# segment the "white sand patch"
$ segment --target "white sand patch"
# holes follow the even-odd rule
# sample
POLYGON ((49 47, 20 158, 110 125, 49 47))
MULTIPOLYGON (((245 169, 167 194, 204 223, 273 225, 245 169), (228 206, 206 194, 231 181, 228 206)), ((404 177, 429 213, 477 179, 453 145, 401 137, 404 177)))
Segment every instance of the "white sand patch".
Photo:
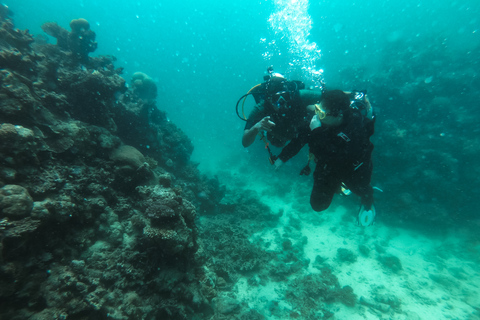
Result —
POLYGON ((239 300, 248 304, 249 308, 257 310, 266 316, 271 316, 270 308, 274 302, 276 308, 280 308, 282 310, 292 310, 291 306, 283 300, 283 293, 288 285, 287 283, 277 282, 269 282, 264 286, 253 286, 249 285, 247 279, 243 278, 236 283, 234 290, 236 293, 236 298, 239 300))

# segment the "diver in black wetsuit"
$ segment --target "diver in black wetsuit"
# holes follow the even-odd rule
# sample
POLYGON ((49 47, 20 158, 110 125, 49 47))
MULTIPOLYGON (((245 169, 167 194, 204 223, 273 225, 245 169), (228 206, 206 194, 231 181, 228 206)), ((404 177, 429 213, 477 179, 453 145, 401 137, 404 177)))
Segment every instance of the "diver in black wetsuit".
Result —
MULTIPOLYGON (((305 90, 305 85, 299 81, 289 81, 280 73, 273 72, 273 68, 269 67, 268 74, 264 78, 265 82, 254 87, 247 93, 254 96, 257 103, 254 108, 248 116, 242 139, 242 143, 245 148, 249 146, 255 141, 256 135, 265 131, 267 132, 267 138, 271 144, 277 147, 283 147, 289 141, 297 136, 302 128, 307 127, 313 114, 313 110, 308 110, 307 106, 319 102, 321 95, 321 91, 313 90, 305 90)), ((238 102, 237 104, 237 115, 238 113, 238 102)))
POLYGON ((305 144, 309 144, 310 152, 315 157, 316 167, 313 175, 314 183, 310 201, 312 208, 316 211, 322 211, 328 208, 335 193, 340 191, 343 184, 354 193, 361 197, 361 207, 358 218, 361 225, 367 226, 373 223, 375 216, 375 210, 373 204, 373 190, 370 184, 373 165, 371 159, 372 151, 374 147, 370 139, 374 132, 374 119, 369 102, 365 95, 363 99, 365 108, 361 110, 357 108, 351 107, 351 102, 348 94, 340 90, 330 90, 324 92, 320 100, 320 104, 315 105, 316 114, 312 119, 310 126, 304 130, 283 149, 278 158, 284 162, 296 155, 305 144))

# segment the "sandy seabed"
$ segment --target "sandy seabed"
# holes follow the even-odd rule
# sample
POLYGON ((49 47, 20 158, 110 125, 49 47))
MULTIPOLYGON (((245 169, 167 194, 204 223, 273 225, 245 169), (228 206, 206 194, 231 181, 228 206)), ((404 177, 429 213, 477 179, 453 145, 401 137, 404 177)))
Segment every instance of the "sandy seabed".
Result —
MULTIPOLYGON (((327 304, 327 309, 334 313, 334 319, 477 319, 476 313, 480 307, 480 269, 477 264, 480 243, 468 243, 470 238, 464 229, 452 229, 433 235, 418 229, 408 229, 390 226, 383 222, 382 211, 377 212, 377 223, 365 229, 356 225, 354 208, 355 196, 347 200, 342 196, 336 196, 328 211, 320 213, 313 212, 308 204, 310 185, 304 186, 306 180, 300 179, 289 184, 290 191, 277 196, 272 189, 286 183, 284 177, 268 172, 236 172, 229 170, 230 189, 242 185, 256 191, 264 202, 275 212, 282 210, 283 214, 275 228, 266 228, 250 236, 250 241, 263 247, 265 251, 277 252, 282 249, 275 247, 275 237, 284 234, 291 218, 301 222, 299 240, 306 237, 307 241, 303 248, 304 258, 310 261, 309 266, 301 271, 303 275, 320 273, 314 262, 319 255, 330 266, 342 286, 350 286, 358 297, 355 306, 351 307, 338 303, 327 304), (339 261, 338 248, 344 248, 356 253, 356 262, 339 261), (382 257, 397 257, 401 264, 390 268, 382 261, 382 257), (392 297, 392 301, 378 302, 378 295, 392 297)), ((271 281, 259 286, 249 286, 248 277, 243 277, 235 284, 234 291, 238 300, 256 310, 268 319, 284 319, 278 313, 271 313, 271 301, 277 301, 277 307, 287 313, 295 308, 283 297, 290 281, 271 281)), ((300 276, 294 273, 290 279, 300 276)))

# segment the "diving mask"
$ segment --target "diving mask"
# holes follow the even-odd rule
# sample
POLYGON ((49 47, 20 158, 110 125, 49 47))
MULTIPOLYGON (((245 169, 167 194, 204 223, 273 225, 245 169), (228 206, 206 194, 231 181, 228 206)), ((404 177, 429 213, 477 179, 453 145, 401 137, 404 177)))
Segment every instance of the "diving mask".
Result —
POLYGON ((315 112, 319 119, 322 120, 326 118, 328 116, 335 117, 339 117, 343 116, 343 112, 339 111, 326 111, 323 109, 321 104, 315 104, 315 112))
POLYGON ((321 104, 315 104, 315 112, 319 119, 322 120, 327 116, 327 113, 321 108, 321 104))

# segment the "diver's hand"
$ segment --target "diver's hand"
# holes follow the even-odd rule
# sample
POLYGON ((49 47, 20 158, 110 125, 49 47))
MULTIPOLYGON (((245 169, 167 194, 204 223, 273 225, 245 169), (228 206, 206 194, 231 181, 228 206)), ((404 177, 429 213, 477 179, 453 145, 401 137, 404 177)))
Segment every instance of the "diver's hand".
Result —
POLYGON ((256 135, 264 131, 271 131, 272 129, 275 125, 275 123, 271 121, 269 116, 267 116, 262 119, 254 125, 249 129, 244 130, 244 133, 242 139, 242 144, 245 148, 246 147, 250 146, 255 140, 256 135))
POLYGON ((309 126, 312 131, 317 128, 321 126, 321 122, 318 116, 316 115, 315 114, 312 118, 311 123, 310 121, 310 126, 309 126))
POLYGON ((277 159, 274 163, 274 169, 277 170, 285 163, 280 159, 277 159))
POLYGON ((271 131, 272 129, 275 125, 275 123, 270 120, 270 116, 266 116, 256 124, 255 125, 256 129, 260 132, 261 131, 271 131))

